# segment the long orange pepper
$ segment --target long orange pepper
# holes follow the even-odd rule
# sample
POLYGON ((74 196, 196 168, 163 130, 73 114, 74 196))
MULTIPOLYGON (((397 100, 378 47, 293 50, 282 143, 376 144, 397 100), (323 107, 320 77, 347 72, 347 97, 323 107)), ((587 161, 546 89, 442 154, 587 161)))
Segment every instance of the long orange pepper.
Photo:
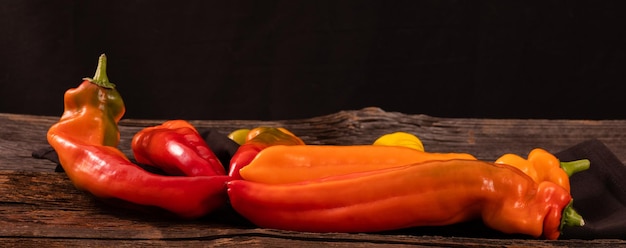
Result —
POLYGON ((495 163, 506 164, 516 167, 531 177, 537 182, 546 181, 551 181, 563 187, 569 192, 570 188, 569 176, 577 172, 583 171, 589 168, 590 164, 589 160, 585 159, 568 162, 562 162, 555 156, 544 149, 540 148, 534 148, 528 155, 526 160, 519 155, 510 153, 503 155, 495 161, 495 163))
POLYGON ((276 145, 263 150, 245 167, 239 171, 243 179, 251 181, 276 184, 281 183, 287 183, 350 173, 367 171, 416 163, 432 160, 464 159, 475 160, 476 158, 470 154, 464 153, 434 153, 420 151, 412 148, 401 146, 367 145, 296 145, 288 146, 276 145))
POLYGON ((236 211, 259 227, 312 232, 375 232, 419 226, 442 226, 480 218, 489 227, 504 233, 524 234, 549 239, 558 239, 562 225, 580 226, 585 223, 571 206, 572 198, 568 191, 549 181, 537 183, 519 170, 507 165, 490 163, 478 160, 454 160, 431 161, 415 164, 287 184, 268 184, 236 179, 228 183, 228 193, 231 204, 236 211))

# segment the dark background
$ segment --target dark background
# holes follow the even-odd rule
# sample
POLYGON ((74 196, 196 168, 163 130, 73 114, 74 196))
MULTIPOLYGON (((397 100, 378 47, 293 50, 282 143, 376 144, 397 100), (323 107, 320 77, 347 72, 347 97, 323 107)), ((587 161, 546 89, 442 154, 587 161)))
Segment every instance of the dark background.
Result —
POLYGON ((22 0, 0 2, 0 112, 60 116, 63 109, 62 96, 65 90, 77 86, 83 77, 93 76, 98 56, 106 52, 109 61, 108 74, 124 98, 128 110, 124 118, 185 119, 248 119, 263 120, 305 118, 371 106, 390 111, 446 117, 582 119, 626 119, 626 37, 624 1, 446 1, 342 1, 338 0, 294 1, 144 1, 22 0))

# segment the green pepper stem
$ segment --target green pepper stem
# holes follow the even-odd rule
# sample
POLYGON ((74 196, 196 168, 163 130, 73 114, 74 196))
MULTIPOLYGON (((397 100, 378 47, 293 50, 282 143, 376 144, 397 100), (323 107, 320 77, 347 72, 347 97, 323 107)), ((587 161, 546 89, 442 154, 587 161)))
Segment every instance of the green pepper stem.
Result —
POLYGON ((587 159, 583 159, 579 160, 566 162, 560 162, 560 166, 566 173, 569 177, 578 172, 580 172, 589 169, 590 165, 590 161, 587 159))
POLYGON ((585 222, 581 215, 573 208, 573 200, 571 200, 568 204, 563 210, 561 219, 561 223, 559 229, 562 230, 564 226, 584 226, 585 222))
POLYGON ((108 78, 106 71, 107 63, 107 59, 105 53, 101 54, 99 58, 98 63, 95 74, 93 78, 83 78, 84 80, 88 80, 93 83, 99 86, 112 89, 115 88, 115 84, 111 83, 108 78))

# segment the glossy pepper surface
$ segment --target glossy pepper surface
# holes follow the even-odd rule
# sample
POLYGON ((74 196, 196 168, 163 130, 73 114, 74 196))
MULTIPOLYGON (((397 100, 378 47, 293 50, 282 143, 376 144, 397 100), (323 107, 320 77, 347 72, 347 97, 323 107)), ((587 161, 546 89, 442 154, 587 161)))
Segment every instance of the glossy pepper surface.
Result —
POLYGON ((475 160, 476 158, 470 154, 464 153, 435 153, 425 152, 402 146, 372 145, 298 145, 286 146, 276 145, 259 152, 255 159, 247 166, 241 169, 240 173, 243 179, 251 181, 275 184, 295 182, 325 177, 381 169, 434 160, 464 159, 475 160))
POLYGON ((241 179, 240 170, 249 164, 257 155, 261 151, 269 147, 279 145, 284 145, 288 146, 295 145, 305 145, 305 143, 298 137, 286 129, 285 128, 263 127, 257 127, 252 129, 247 133, 247 137, 245 143, 239 147, 231 159, 229 167, 229 176, 233 177, 233 179, 241 179))
POLYGON ((490 163, 478 160, 456 160, 432 161, 415 164, 286 184, 269 184, 240 180, 228 181, 228 193, 231 204, 236 211, 260 227, 313 232, 373 232, 420 226, 442 226, 480 218, 489 227, 504 233, 514 233, 557 240, 563 225, 583 225, 583 221, 571 206, 572 198, 568 191, 549 181, 537 183, 519 170, 507 165, 490 163))
POLYGON ((134 164, 116 147, 120 138, 119 130, 117 125, 125 110, 122 99, 106 76, 106 55, 100 57, 95 77, 84 81, 78 88, 68 90, 64 96, 65 110, 60 120, 51 126, 47 133, 47 140, 57 153, 61 165, 72 182, 78 189, 87 191, 97 197, 119 199, 137 204, 155 206, 168 210, 184 218, 193 218, 203 216, 226 202, 225 183, 230 178, 226 176, 202 177, 176 177, 155 175, 146 171, 134 164))
POLYGON ((117 146, 120 138, 118 123, 124 114, 126 109, 122 97, 115 88, 115 84, 110 82, 106 73, 106 57, 104 54, 100 56, 98 66, 93 78, 84 78, 84 80, 78 87, 67 90, 64 95, 64 111, 57 126, 63 126, 56 128, 65 130, 72 133, 72 136, 86 143, 91 144, 111 146, 117 146))
POLYGON ((569 177, 573 174, 577 172, 583 171, 589 168, 590 164, 589 160, 585 159, 568 162, 562 162, 555 156, 546 150, 541 148, 536 148, 531 150, 526 159, 516 154, 509 153, 503 155, 496 160, 495 163, 511 165, 519 169, 531 177, 537 182, 546 181, 550 181, 565 188, 569 193, 570 189, 570 184, 569 177))
POLYGON ((226 175, 223 165, 204 140, 193 125, 187 121, 183 120, 169 120, 159 125, 145 128, 136 133, 133 137, 131 144, 131 148, 135 158, 138 163, 147 164, 160 168, 167 173, 171 175, 202 176, 226 175))
POLYGON ((396 146, 402 146, 412 148, 420 151, 424 151, 424 146, 420 139, 415 135, 410 133, 404 132, 395 132, 382 135, 373 142, 373 145, 396 146))
POLYGON ((69 178, 78 189, 85 190, 100 198, 112 198, 119 199, 136 204, 157 207, 167 210, 183 218, 196 218, 201 217, 224 205, 227 199, 225 192, 226 188, 226 182, 231 179, 227 176, 208 176, 188 177, 166 176, 151 173, 129 161, 127 157, 118 149, 108 146, 90 145, 72 138, 71 134, 56 132, 50 139, 50 143, 58 152, 60 162, 69 178))
POLYGON ((239 145, 241 145, 245 143, 247 139, 247 136, 250 131, 251 130, 246 128, 242 128, 233 131, 227 135, 228 138, 232 140, 239 145))

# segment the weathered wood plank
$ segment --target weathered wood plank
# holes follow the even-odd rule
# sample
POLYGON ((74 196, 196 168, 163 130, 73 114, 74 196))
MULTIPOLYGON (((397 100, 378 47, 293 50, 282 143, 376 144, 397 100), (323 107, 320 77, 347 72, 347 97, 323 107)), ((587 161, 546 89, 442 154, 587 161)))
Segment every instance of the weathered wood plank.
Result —
POLYGON ((98 239, 89 239, 29 238, 8 238, 0 237, 2 245, 8 247, 124 247, 240 247, 306 248, 311 247, 344 247, 348 248, 369 247, 386 248, 411 247, 415 248, 424 247, 531 247, 537 248, 548 247, 577 247, 586 248, 590 247, 607 248, 620 247, 624 245, 620 240, 610 240, 580 241, 553 241, 549 242, 522 240, 489 240, 442 237, 420 237, 409 240, 364 240, 359 237, 352 239, 303 239, 284 237, 250 236, 241 235, 237 236, 212 239, 152 240, 98 239))
MULTIPOLYGON (((269 121, 239 120, 191 120, 192 124, 200 128, 213 128, 225 134, 237 128, 249 128, 259 126, 280 126, 288 128, 309 144, 338 144, 342 145, 371 143, 379 136, 392 131, 404 131, 416 134, 423 142, 427 150, 445 152, 469 152, 481 159, 492 160, 505 153, 527 154, 534 147, 541 147, 552 152, 557 152, 586 140, 597 139, 604 142, 617 156, 622 162, 626 161, 626 120, 541 120, 495 119, 440 118, 423 115, 410 115, 394 112, 386 112, 378 108, 371 107, 359 110, 338 112, 334 114, 306 119, 269 121)), ((30 158, 32 150, 47 145, 45 134, 50 126, 57 121, 59 117, 0 114, 0 122, 3 128, 0 134, 0 168, 18 170, 49 171, 53 165, 49 162, 30 158)), ((162 123, 164 120, 141 120, 123 119, 120 124, 121 136, 120 149, 130 156, 130 141, 135 133, 143 127, 162 123)))
MULTIPOLYGON (((258 247, 270 244, 274 247, 286 247, 296 245, 300 247, 318 247, 323 244, 339 247, 353 247, 377 245, 381 247, 392 246, 475 246, 486 247, 519 246, 544 247, 570 247, 582 243, 578 240, 558 240, 554 241, 525 239, 497 239, 458 237, 427 236, 417 233, 413 235, 405 234, 385 234, 307 233, 255 228, 227 208, 201 220, 179 220, 159 210, 142 208, 131 209, 123 208, 99 201, 85 193, 75 189, 64 173, 0 171, 0 240, 4 244, 19 243, 21 247, 46 244, 46 247, 63 246, 70 244, 101 246, 119 245, 124 246, 164 246, 198 245, 209 246, 218 245, 227 247, 244 244, 258 247)), ((599 247, 613 247, 617 245, 626 245, 626 240, 593 240, 584 242, 585 245, 593 245, 599 247)))
POLYGON ((244 247, 272 247, 277 248, 336 247, 341 248, 378 247, 382 248, 389 247, 434 247, 429 245, 389 244, 373 244, 365 242, 353 242, 309 240, 291 240, 282 238, 266 237, 254 237, 239 236, 235 237, 220 238, 212 240, 201 240, 197 239, 191 240, 118 240, 114 239, 94 240, 58 239, 51 239, 47 238, 39 239, 14 239, 0 238, 0 242, 8 247, 112 247, 226 247, 235 247, 239 248, 244 247))
MULTIPOLYGON (((513 246, 546 247, 605 247, 626 246, 626 240, 561 240, 551 241, 527 239, 495 239, 422 235, 418 233, 404 234, 347 234, 339 233, 323 234, 292 232, 256 228, 228 208, 199 220, 187 221, 180 220, 161 210, 135 206, 135 208, 119 207, 116 203, 100 201, 74 188, 65 174, 52 172, 55 166, 51 161, 31 158, 32 150, 47 146, 45 135, 49 128, 59 117, 6 114, 0 113, 0 191, 0 241, 3 245, 27 247, 43 246, 49 247, 84 246, 223 246, 228 247, 246 245, 253 247, 264 247, 270 244, 274 247, 316 247, 323 246, 348 247, 458 246, 492 247, 513 246)), ((440 118, 423 115, 409 115, 372 108, 365 108, 306 119, 269 121, 241 120, 190 120, 197 128, 213 128, 225 134, 235 129, 262 126, 280 126, 288 128, 309 144, 369 144, 382 134, 394 131, 409 131, 419 136, 428 151, 469 152, 482 159, 490 160, 509 152, 524 154, 537 146, 556 152, 589 139, 597 139, 604 142, 621 161, 626 161, 626 120, 539 120, 440 118)), ((135 132, 146 126, 160 124, 165 120, 141 120, 125 119, 120 122, 121 137, 120 149, 130 156, 130 140, 135 132)))

